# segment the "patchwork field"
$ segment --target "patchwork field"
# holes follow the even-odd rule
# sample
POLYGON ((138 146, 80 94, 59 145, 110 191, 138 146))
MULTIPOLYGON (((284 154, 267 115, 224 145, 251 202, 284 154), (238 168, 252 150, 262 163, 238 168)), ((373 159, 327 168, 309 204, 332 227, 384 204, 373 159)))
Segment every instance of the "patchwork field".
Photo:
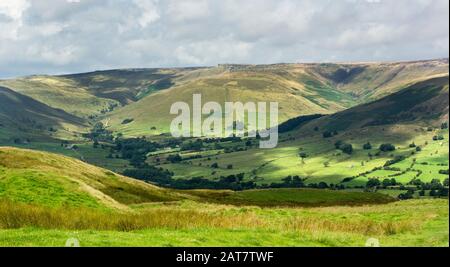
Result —
MULTIPOLYGON (((397 181, 405 184, 416 178, 429 182, 433 179, 445 180, 449 176, 438 172, 448 169, 448 131, 427 132, 424 128, 408 125, 389 128, 383 127, 386 134, 380 133, 381 127, 375 127, 370 130, 347 132, 338 135, 332 138, 325 139, 318 134, 296 138, 298 140, 282 142, 276 149, 266 150, 251 148, 241 152, 226 153, 222 150, 214 150, 209 154, 205 152, 198 152, 203 157, 196 159, 191 159, 175 164, 163 164, 159 166, 174 172, 176 179, 189 179, 195 177, 207 177, 212 179, 233 174, 245 173, 245 178, 261 184, 269 184, 273 182, 280 182, 284 177, 297 175, 306 179, 307 183, 325 182, 329 184, 340 184, 345 178, 354 177, 352 181, 344 184, 351 185, 363 185, 371 178, 377 178, 381 180, 394 177, 397 181), (334 143, 339 140, 353 144, 353 153, 348 155, 335 148, 334 143), (383 143, 392 143, 397 147, 396 151, 379 153, 379 146, 383 143), (387 161, 391 160, 402 155, 405 159, 390 166, 396 171, 382 169, 387 161), (433 141, 433 136, 437 134, 444 134, 444 141, 433 141), (421 147, 421 151, 417 152, 415 147, 408 147, 414 142, 421 147), (372 149, 363 149, 363 145, 369 141, 372 145, 372 149), (409 132, 414 131, 416 135, 407 137, 400 134, 409 132), (298 153, 306 153, 307 157, 302 159, 298 153), (212 163, 217 163, 219 168, 211 168, 212 163), (363 139, 357 137, 364 135, 363 139), (231 165, 232 169, 227 168, 231 165)), ((187 158, 193 158, 193 151, 179 154, 187 158)), ((151 155, 148 161, 152 164, 159 156, 151 155)), ((240 143, 234 146, 245 146, 240 143)))

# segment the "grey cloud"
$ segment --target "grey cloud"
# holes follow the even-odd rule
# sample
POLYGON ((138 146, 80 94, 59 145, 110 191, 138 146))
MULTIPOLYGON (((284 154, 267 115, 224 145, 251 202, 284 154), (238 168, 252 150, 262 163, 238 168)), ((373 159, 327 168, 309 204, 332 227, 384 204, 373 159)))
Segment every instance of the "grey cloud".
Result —
POLYGON ((447 0, 247 0, 43 0, 36 1, 26 0, 0 1, 0 77, 5 77, 41 73, 68 73, 113 68, 138 67, 168 67, 210 65, 222 63, 261 63, 294 62, 407 60, 448 57, 449 51, 449 4, 447 0))

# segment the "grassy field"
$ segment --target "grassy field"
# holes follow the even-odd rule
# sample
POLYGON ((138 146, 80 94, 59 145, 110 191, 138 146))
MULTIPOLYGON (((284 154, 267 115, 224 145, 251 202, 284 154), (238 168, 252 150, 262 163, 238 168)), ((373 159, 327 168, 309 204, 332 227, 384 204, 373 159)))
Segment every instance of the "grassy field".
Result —
MULTIPOLYGON (((343 132, 332 138, 323 138, 321 134, 314 133, 292 140, 286 135, 281 136, 282 141, 277 148, 267 150, 252 148, 240 152, 226 153, 222 151, 212 150, 210 154, 206 152, 181 152, 182 156, 187 158, 198 153, 202 158, 188 160, 174 164, 164 164, 160 166, 175 173, 174 179, 188 179, 194 177, 203 177, 212 179, 233 174, 245 173, 245 179, 254 181, 259 184, 269 184, 273 182, 280 182, 284 177, 297 175, 306 179, 306 183, 314 183, 325 182, 329 184, 339 184, 347 177, 356 177, 352 181, 344 184, 351 186, 362 186, 371 178, 377 178, 381 180, 388 178, 394 178, 399 182, 405 184, 416 178, 420 179, 424 182, 429 182, 433 179, 445 180, 449 175, 439 174, 439 171, 448 169, 448 130, 437 130, 429 132, 422 128, 414 125, 398 125, 391 127, 377 127, 343 132), (345 154, 335 148, 334 143, 339 140, 352 144, 354 149, 352 155, 345 154), (375 168, 383 168, 386 162, 398 156, 403 156, 405 159, 389 167, 399 168, 395 171, 375 168), (396 151, 379 153, 379 146, 383 143, 392 143, 397 147, 396 151), (433 136, 438 134, 445 136, 443 141, 433 141, 433 136), (370 141, 373 149, 367 150, 363 149, 363 145, 370 141), (300 151, 309 155, 303 161, 299 156, 300 151), (413 143, 421 147, 421 151, 417 152, 415 147, 408 147, 413 143), (212 163, 217 163, 220 168, 211 168, 212 163)), ((150 156, 148 162, 154 164, 156 156, 150 156)), ((242 143, 236 146, 246 147, 242 143)))
MULTIPOLYGON (((109 220, 106 224, 89 224, 90 218, 89 214, 78 224, 80 213, 70 214, 71 227, 55 229, 51 226, 29 226, 0 230, 0 246, 64 246, 67 238, 78 238, 81 246, 358 246, 364 246, 367 239, 378 238, 381 246, 448 246, 448 200, 410 200, 383 205, 352 207, 292 208, 267 208, 226 206, 214 204, 201 204, 189 201, 176 204, 154 204, 135 207, 140 215, 121 215, 119 219, 114 213, 102 217, 109 220), (142 221, 142 217, 150 219, 142 221)), ((62 217, 71 211, 57 212, 62 217)), ((6 219, 0 220, 1 227, 6 219)), ((96 214, 96 219, 103 216, 96 214)))
MULTIPOLYGON (((323 138, 320 133, 301 134, 293 140, 294 133, 282 134, 277 148, 268 150, 251 147, 239 152, 225 153, 223 149, 208 148, 208 150, 199 152, 174 150, 170 151, 160 151, 149 154, 147 162, 172 171, 175 179, 189 179, 195 177, 202 177, 214 180, 222 176, 245 173, 245 180, 253 180, 258 184, 269 184, 273 182, 280 182, 284 177, 298 175, 303 178, 309 183, 325 182, 329 184, 339 184, 347 177, 356 177, 350 182, 344 183, 349 186, 362 186, 371 178, 377 178, 381 180, 388 178, 394 178, 399 182, 405 184, 416 178, 426 182, 436 179, 443 181, 449 175, 439 174, 439 171, 448 169, 448 130, 436 130, 429 132, 422 127, 411 125, 397 125, 395 126, 373 127, 369 130, 365 129, 342 132, 331 138, 323 138), (158 157, 163 159, 169 155, 179 153, 184 158, 191 158, 199 154, 203 157, 196 159, 189 159, 174 164, 161 161, 161 166, 157 161, 158 157), (353 144, 354 151, 351 156, 335 149, 334 143, 339 140, 353 144), (377 168, 382 168, 387 161, 397 156, 405 156, 404 160, 390 166, 399 170, 373 170, 377 168), (396 151, 388 153, 379 153, 378 146, 383 143, 392 143, 397 147, 396 151), (421 147, 421 152, 415 152, 416 148, 409 148, 411 142, 421 147), (370 141, 373 147, 369 150, 363 150, 363 145, 370 141), (433 141, 434 135, 443 135, 444 140, 433 141), (303 160, 298 156, 301 151, 309 156, 303 160), (213 163, 217 163, 219 167, 215 168, 210 167, 213 163)), ((101 148, 93 149, 92 142, 82 141, 71 141, 78 146, 77 150, 67 149, 54 141, 44 140, 23 144, 6 143, 23 148, 48 151, 72 157, 116 172, 120 172, 129 167, 129 162, 119 158, 108 158, 109 148, 101 148)), ((224 147, 245 147, 245 141, 238 143, 222 143, 224 147)))

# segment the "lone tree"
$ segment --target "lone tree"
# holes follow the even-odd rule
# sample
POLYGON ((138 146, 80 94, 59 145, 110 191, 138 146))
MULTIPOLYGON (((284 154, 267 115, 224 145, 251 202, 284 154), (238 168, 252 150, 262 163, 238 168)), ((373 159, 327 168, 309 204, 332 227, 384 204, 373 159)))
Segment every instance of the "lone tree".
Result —
POLYGON ((341 150, 345 153, 349 155, 351 155, 353 152, 353 146, 350 144, 343 144, 342 146, 341 144, 340 150, 341 150))
POLYGON ((300 152, 299 155, 300 159, 301 157, 302 163, 304 163, 304 161, 308 156, 308 154, 304 152, 300 152))
POLYGON ((367 142, 367 143, 363 145, 363 149, 365 150, 369 150, 372 149, 372 146, 370 142, 367 142))

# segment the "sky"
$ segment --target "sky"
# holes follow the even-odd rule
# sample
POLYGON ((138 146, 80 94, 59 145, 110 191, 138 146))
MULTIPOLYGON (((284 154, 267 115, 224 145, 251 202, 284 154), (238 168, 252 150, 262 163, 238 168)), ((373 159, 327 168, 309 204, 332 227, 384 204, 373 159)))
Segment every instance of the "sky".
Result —
POLYGON ((223 63, 256 64, 312 62, 400 61, 423 59, 445 58, 449 57, 449 0, 0 0, 0 78, 37 74, 58 74, 84 72, 105 69, 157 67, 213 66, 223 63))

